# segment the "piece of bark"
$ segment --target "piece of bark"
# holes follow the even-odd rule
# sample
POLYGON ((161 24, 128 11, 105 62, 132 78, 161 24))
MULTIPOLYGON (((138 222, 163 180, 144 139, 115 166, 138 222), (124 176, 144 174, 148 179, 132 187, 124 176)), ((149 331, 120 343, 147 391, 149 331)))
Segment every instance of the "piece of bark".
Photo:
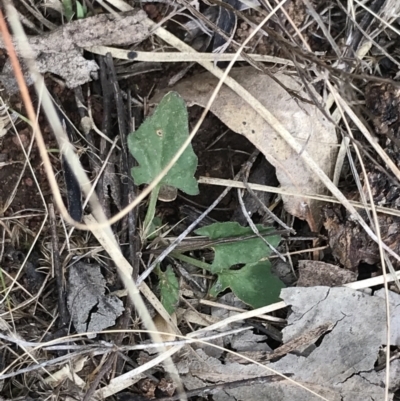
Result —
POLYGON ((75 328, 78 333, 87 333, 88 338, 93 338, 97 335, 89 332, 98 332, 115 324, 115 320, 123 313, 124 309, 122 301, 114 295, 106 295, 106 281, 101 272, 100 266, 78 262, 69 267, 68 288, 67 305, 75 328))
MULTIPOLYGON (((362 262, 372 265, 378 264, 380 261, 379 247, 368 235, 361 227, 348 216, 342 214, 340 207, 332 206, 324 208, 325 220, 324 225, 328 233, 329 243, 333 255, 343 267, 356 272, 359 265, 362 262)), ((397 216, 393 216, 385 214, 378 214, 378 221, 380 228, 382 241, 394 251, 398 254, 400 253, 400 220, 397 216)), ((391 257, 389 257, 396 269, 399 265, 398 261, 391 257)), ((367 218, 365 212, 362 213, 363 218, 367 218)), ((370 174, 367 178, 371 179, 370 174)))
POLYGON ((357 274, 349 270, 341 268, 341 267, 323 262, 308 260, 301 260, 299 263, 299 279, 297 283, 298 287, 326 286, 331 287, 341 286, 347 283, 352 282, 357 280, 357 274))
POLYGON ((335 325, 331 322, 327 322, 311 330, 307 331, 298 337, 291 340, 277 348, 272 352, 268 353, 256 351, 241 352, 239 356, 234 354, 228 354, 227 359, 230 362, 249 363, 249 361, 244 360, 241 356, 245 356, 258 362, 264 362, 281 357, 289 353, 296 351, 300 352, 316 342, 320 337, 331 330, 335 325))
POLYGON ((324 226, 328 233, 329 243, 333 255, 345 268, 353 271, 357 271, 358 265, 363 262, 373 265, 379 261, 379 253, 377 245, 359 225, 347 216, 342 214, 340 207, 325 207, 324 210, 325 217, 324 226))
MULTIPOLYGON (((68 24, 44 35, 32 36, 28 37, 29 50, 14 40, 14 45, 18 55, 35 59, 39 73, 51 72, 60 76, 65 80, 67 87, 73 88, 97 78, 98 65, 92 60, 86 60, 82 55, 83 49, 101 45, 106 46, 110 45, 123 46, 139 42, 145 39, 149 34, 148 28, 145 24, 148 15, 142 10, 118 14, 103 14, 75 21, 68 24)), ((18 89, 13 76, 12 69, 7 61, 0 78, 9 94, 15 93, 18 89)), ((5 48, 4 44, 0 39, 0 48, 5 48)), ((28 83, 33 83, 27 72, 28 83)))

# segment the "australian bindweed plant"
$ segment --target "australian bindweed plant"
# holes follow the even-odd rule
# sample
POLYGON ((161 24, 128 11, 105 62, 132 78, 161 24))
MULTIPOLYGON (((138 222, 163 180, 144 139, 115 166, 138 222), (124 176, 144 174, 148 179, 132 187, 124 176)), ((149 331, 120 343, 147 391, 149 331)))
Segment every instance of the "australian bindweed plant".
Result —
MULTIPOLYGON (((211 240, 215 240, 216 244, 210 247, 214 252, 214 259, 211 264, 200 261, 190 256, 174 251, 170 256, 206 270, 217 277, 208 294, 214 297, 229 288, 244 302, 254 307, 261 307, 277 301, 283 283, 271 273, 271 265, 268 257, 271 253, 271 247, 277 248, 281 237, 273 234, 273 228, 257 227, 265 241, 253 235, 252 229, 233 222, 224 222, 215 224, 196 230, 195 234, 204 236, 211 240), (219 241, 222 239, 229 239, 232 241, 219 241)), ((156 178, 169 162, 189 135, 188 114, 185 102, 176 92, 169 92, 161 101, 151 117, 146 119, 136 132, 129 134, 128 141, 129 150, 139 165, 131 170, 136 185, 148 184, 156 178)), ((160 190, 163 185, 174 187, 190 195, 197 195, 199 191, 197 182, 194 176, 198 162, 197 158, 190 144, 177 162, 151 193, 145 217, 142 226, 142 236, 144 240, 149 236, 154 226, 156 205, 160 190)), ((164 272, 159 265, 156 270, 159 280, 159 289, 161 301, 168 312, 172 314, 179 300, 179 285, 173 269, 169 265, 164 272)))

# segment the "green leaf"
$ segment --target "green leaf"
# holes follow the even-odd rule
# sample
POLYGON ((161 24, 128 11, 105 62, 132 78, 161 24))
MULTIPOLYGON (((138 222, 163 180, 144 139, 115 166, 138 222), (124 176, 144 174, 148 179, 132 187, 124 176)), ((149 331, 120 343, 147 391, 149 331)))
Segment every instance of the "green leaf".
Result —
MULTIPOLYGON (((161 101, 151 117, 147 118, 137 131, 129 135, 128 140, 128 145, 131 153, 140 165, 132 169, 132 175, 136 185, 149 184, 164 168, 168 164, 189 135, 188 114, 184 100, 176 92, 168 92, 161 101)), ((195 195, 199 193, 197 182, 194 176, 197 166, 197 158, 190 144, 179 159, 160 183, 175 187, 190 195, 195 195)))
POLYGON ((63 13, 67 20, 69 21, 73 18, 74 14, 73 8, 73 4, 72 0, 62 0, 62 3, 63 13))
MULTIPOLYGON (((210 269, 212 273, 217 274, 217 280, 211 288, 209 294, 215 297, 221 292, 230 288, 239 299, 255 308, 261 307, 278 301, 280 292, 284 285, 280 280, 271 273, 271 265, 269 261, 260 261, 271 254, 271 248, 258 237, 248 239, 242 239, 235 242, 226 242, 214 245, 214 259, 210 269), (232 269, 231 267, 240 264, 246 264, 239 269, 232 269)), ((244 237, 254 234, 250 227, 243 227, 235 222, 226 222, 224 223, 216 223, 196 230, 195 234, 206 236, 211 239, 215 240, 226 238, 244 237)), ((274 228, 268 228, 258 225, 257 227, 261 235, 269 244, 275 248, 279 245, 280 236, 271 234, 274 228)))
POLYGON ((174 312, 179 300, 179 283, 177 278, 171 266, 167 266, 166 272, 161 271, 161 269, 158 269, 160 295, 162 304, 169 314, 171 314, 174 312))
MULTIPOLYGON (((211 273, 218 273, 230 268, 231 266, 239 264, 245 264, 258 262, 263 258, 268 257, 271 253, 271 248, 263 241, 259 237, 227 243, 217 244, 212 247, 215 253, 213 262, 211 268, 211 273)), ((235 222, 225 222, 223 223, 216 223, 199 229, 195 231, 196 234, 209 237, 210 239, 231 238, 252 235, 254 234, 250 227, 243 227, 235 222)), ((256 225, 260 233, 275 249, 279 244, 280 240, 280 236, 276 235, 268 235, 274 229, 256 225)))
POLYGON ((77 12, 76 13, 77 19, 82 19, 86 17, 87 15, 87 9, 86 4, 83 4, 83 5, 77 0, 76 1, 76 8, 77 12))
POLYGON ((279 301, 280 290, 286 286, 277 278, 271 272, 271 266, 269 260, 264 262, 249 264, 238 270, 228 270, 218 273, 218 278, 210 290, 210 295, 215 297, 221 292, 230 287, 237 297, 247 304, 255 308, 262 307, 279 301))

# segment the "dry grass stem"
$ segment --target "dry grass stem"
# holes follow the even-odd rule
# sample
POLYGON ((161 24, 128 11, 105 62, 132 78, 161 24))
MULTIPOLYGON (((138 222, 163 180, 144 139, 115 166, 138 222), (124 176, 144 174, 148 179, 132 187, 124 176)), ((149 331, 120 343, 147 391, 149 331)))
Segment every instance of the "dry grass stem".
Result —
MULTIPOLYGON (((201 176, 198 180, 199 183, 204 184, 214 185, 226 187, 237 188, 241 188, 245 189, 247 185, 255 191, 264 192, 268 192, 285 195, 296 196, 301 196, 305 198, 313 199, 318 200, 323 202, 339 204, 342 202, 332 197, 324 195, 312 194, 300 194, 281 189, 277 187, 273 187, 259 184, 249 183, 245 184, 239 181, 201 176)), ((396 216, 400 216, 400 211, 395 209, 388 208, 375 205, 377 211, 386 214, 396 216)), ((348 201, 354 208, 365 209, 371 210, 371 206, 368 204, 363 204, 360 202, 352 201, 348 201)))
MULTIPOLYGON (((133 51, 103 46, 96 46, 94 47, 84 49, 95 54, 103 55, 105 56, 109 52, 114 58, 126 60, 148 62, 159 62, 163 63, 176 62, 197 62, 201 61, 218 62, 231 61, 235 56, 235 54, 227 53, 220 54, 206 53, 178 52, 153 52, 133 51)), ((287 66, 294 66, 292 61, 282 58, 267 55, 247 54, 256 61, 272 63, 287 66)), ((246 58, 239 56, 236 61, 246 61, 246 58)))

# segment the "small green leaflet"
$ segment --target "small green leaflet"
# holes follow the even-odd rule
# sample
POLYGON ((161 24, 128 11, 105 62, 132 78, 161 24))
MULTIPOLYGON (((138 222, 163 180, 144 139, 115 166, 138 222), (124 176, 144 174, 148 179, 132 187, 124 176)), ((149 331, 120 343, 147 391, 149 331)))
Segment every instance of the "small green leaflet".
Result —
MULTIPOLYGON (((271 249, 266 243, 256 236, 255 238, 220 244, 213 246, 215 254, 213 262, 211 266, 211 272, 215 274, 237 264, 254 263, 260 261, 260 259, 267 257, 271 254, 271 249)), ((216 223, 199 229, 194 232, 198 235, 206 236, 211 239, 232 238, 237 237, 255 235, 250 227, 243 227, 235 222, 225 222, 223 223, 216 223)), ((260 233, 275 249, 279 244, 281 236, 268 234, 274 229, 264 227, 261 225, 256 225, 260 233)))
MULTIPOLYGON (((168 92, 161 101, 151 117, 146 119, 136 132, 130 134, 128 138, 128 145, 131 153, 140 165, 132 169, 132 175, 137 185, 148 184, 153 181, 170 161, 182 145, 189 135, 188 114, 184 100, 176 92, 168 92)), ((159 185, 166 184, 177 188, 190 195, 196 195, 199 193, 197 181, 194 177, 195 172, 197 168, 197 157, 194 152, 191 145, 189 145, 175 164, 167 174, 161 181, 159 185)))
POLYGON ((70 21, 73 17, 74 16, 73 5, 72 0, 62 0, 62 3, 63 13, 67 20, 68 21, 70 21))
POLYGON ((217 280, 211 288, 209 294, 214 297, 217 297, 219 293, 230 287, 237 297, 247 304, 255 308, 262 307, 276 302, 280 300, 279 296, 281 289, 286 286, 275 276, 271 272, 271 265, 269 261, 256 263, 248 264, 238 270, 227 269, 219 273, 217 280))
POLYGON ((85 3, 81 4, 78 0, 76 0, 76 8, 77 12, 76 13, 77 19, 82 19, 86 17, 87 15, 87 8, 85 3))
POLYGON ((171 266, 167 266, 165 273, 158 267, 157 272, 159 279, 159 286, 161 302, 164 307, 170 315, 174 312, 179 300, 179 283, 177 278, 171 266))
MULTIPOLYGON (((214 259, 210 267, 210 271, 218 276, 216 281, 210 290, 210 295, 215 296, 229 287, 239 299, 255 308, 261 307, 278 301, 280 292, 284 285, 280 280, 271 273, 271 265, 268 260, 260 261, 271 254, 271 248, 259 237, 245 239, 234 242, 217 244, 213 246, 214 252, 214 259), (245 265, 238 269, 232 269, 232 267, 241 264, 245 265)), ((252 235, 253 231, 248 227, 243 227, 235 222, 226 222, 224 223, 216 223, 202 228, 195 231, 196 234, 206 236, 211 239, 232 238, 252 235)), ((257 226, 261 235, 275 248, 279 245, 280 236, 270 234, 273 229, 261 226, 257 226)))

